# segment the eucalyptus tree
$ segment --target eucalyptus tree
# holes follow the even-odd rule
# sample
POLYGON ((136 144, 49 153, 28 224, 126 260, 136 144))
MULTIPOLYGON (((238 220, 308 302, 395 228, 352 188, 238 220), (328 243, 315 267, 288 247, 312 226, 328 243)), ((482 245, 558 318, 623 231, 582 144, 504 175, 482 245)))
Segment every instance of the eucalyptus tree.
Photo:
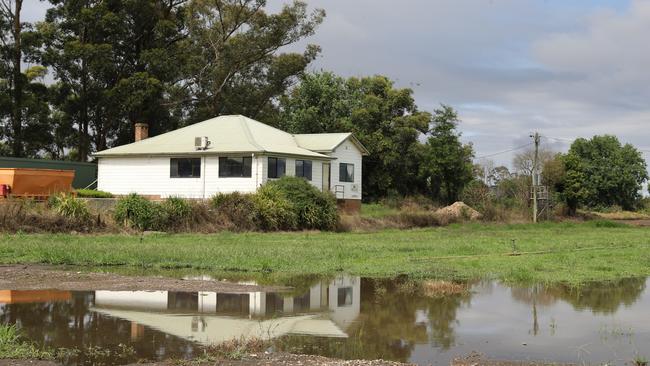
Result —
POLYGON ((307 45, 303 53, 291 52, 282 52, 282 48, 295 43, 313 34, 324 18, 325 12, 319 8, 309 13, 305 2, 297 1, 285 6, 277 13, 265 12, 266 0, 193 0, 188 5, 188 47, 189 61, 187 65, 188 78, 181 83, 186 96, 180 100, 190 112, 190 122, 222 114, 241 114, 264 120, 272 118, 277 100, 315 58, 320 51, 319 46, 307 45))

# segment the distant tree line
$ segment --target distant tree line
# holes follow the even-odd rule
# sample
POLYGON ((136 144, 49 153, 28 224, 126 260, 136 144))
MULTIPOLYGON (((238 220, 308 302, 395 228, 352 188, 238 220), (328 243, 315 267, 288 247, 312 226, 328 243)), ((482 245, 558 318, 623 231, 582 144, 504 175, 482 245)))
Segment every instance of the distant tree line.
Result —
MULTIPOLYGON (((539 150, 537 171, 540 175, 540 184, 548 188, 553 204, 564 204, 568 214, 574 215, 578 208, 601 210, 614 208, 632 210, 642 209, 644 204, 642 191, 644 183, 649 179, 646 162, 640 151, 630 144, 621 144, 616 136, 602 135, 590 139, 578 138, 571 145, 567 153, 559 153, 544 149, 539 150)), ((496 203, 504 205, 509 208, 518 207, 527 208, 530 204, 530 194, 534 171, 534 153, 531 148, 516 155, 513 160, 513 172, 504 166, 495 166, 491 161, 485 161, 474 166, 475 181, 469 184, 464 192, 466 198, 474 203, 484 202, 491 197, 496 203), (491 192, 486 187, 492 187, 491 192)))

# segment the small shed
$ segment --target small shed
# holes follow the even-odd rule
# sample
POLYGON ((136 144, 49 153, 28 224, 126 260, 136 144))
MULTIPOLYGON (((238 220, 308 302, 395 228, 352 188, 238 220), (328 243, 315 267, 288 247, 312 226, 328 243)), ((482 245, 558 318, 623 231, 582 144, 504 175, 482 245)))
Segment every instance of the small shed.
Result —
POLYGON ((0 168, 16 168, 39 169, 70 170, 74 170, 74 178, 72 182, 73 188, 77 189, 88 188, 95 189, 97 186, 97 164, 84 162, 66 161, 42 159, 34 159, 7 157, 0 157, 0 168))

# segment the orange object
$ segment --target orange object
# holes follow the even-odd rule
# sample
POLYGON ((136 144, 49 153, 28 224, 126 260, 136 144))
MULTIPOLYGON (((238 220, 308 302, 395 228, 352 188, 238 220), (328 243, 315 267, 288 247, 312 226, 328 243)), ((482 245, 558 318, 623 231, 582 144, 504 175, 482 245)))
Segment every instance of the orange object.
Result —
POLYGON ((70 300, 72 296, 70 291, 44 290, 30 290, 26 291, 4 290, 0 290, 0 303, 5 303, 9 304, 22 303, 47 302, 52 301, 65 301, 70 300))
POLYGON ((74 170, 29 169, 27 168, 0 168, 0 184, 6 185, 10 188, 11 196, 28 197, 45 197, 62 192, 72 192, 72 182, 75 174, 74 170))

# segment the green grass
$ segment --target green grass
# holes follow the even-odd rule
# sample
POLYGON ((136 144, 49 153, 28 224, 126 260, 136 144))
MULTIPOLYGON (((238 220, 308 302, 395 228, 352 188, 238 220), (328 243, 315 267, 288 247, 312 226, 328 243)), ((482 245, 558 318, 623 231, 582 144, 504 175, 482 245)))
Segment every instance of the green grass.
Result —
POLYGON ((4 325, 0 325, 0 359, 35 359, 50 360, 54 358, 53 353, 38 348, 31 343, 23 339, 20 333, 15 326, 4 325))
POLYGON ((363 203, 361 207, 361 211, 360 213, 362 217, 375 218, 381 218, 399 213, 399 209, 388 206, 384 204, 378 203, 373 203, 367 204, 363 203))
POLYGON ((108 192, 90 189, 77 189, 76 192, 78 197, 89 198, 112 198, 113 196, 112 194, 108 192))
POLYGON ((404 274, 416 277, 455 279, 484 277, 512 281, 566 282, 576 284, 594 280, 611 280, 626 277, 650 275, 650 229, 633 227, 606 221, 594 221, 583 224, 567 223, 551 223, 516 225, 497 225, 469 224, 418 230, 390 230, 371 233, 335 233, 313 232, 283 233, 224 233, 208 235, 197 234, 133 236, 108 235, 94 236, 72 235, 0 235, 0 263, 39 263, 89 266, 120 265, 130 268, 178 268, 199 269, 207 272, 266 273, 289 275, 324 275, 342 272, 363 276, 382 277, 404 274), (503 255, 514 251, 518 253, 548 251, 552 253, 511 256, 503 255))

